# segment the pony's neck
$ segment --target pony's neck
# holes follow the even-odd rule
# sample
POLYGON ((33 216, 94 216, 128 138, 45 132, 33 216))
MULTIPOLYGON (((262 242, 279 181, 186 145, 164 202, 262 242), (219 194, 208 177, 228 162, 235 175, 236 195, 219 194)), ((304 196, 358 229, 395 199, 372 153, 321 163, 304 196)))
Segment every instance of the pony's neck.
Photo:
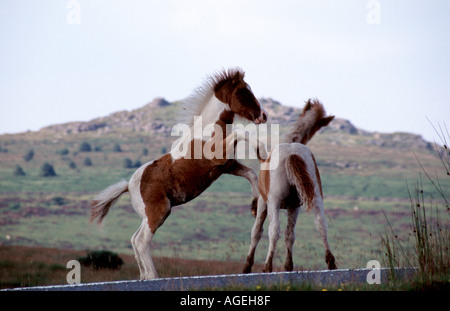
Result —
POLYGON ((299 143, 306 144, 308 141, 307 133, 311 130, 312 127, 310 123, 304 122, 298 122, 295 126, 295 128, 287 135, 286 142, 291 143, 299 143))
POLYGON ((199 115, 194 117, 194 121, 191 129, 196 131, 198 133, 201 128, 201 133, 203 133, 203 136, 211 136, 211 134, 214 129, 213 125, 217 123, 221 125, 222 123, 229 124, 233 122, 233 118, 227 120, 223 120, 223 111, 230 111, 229 107, 218 99, 216 97, 213 93, 207 103, 201 111, 199 115))
POLYGON ((316 106, 312 107, 302 113, 294 124, 292 125, 290 130, 287 134, 285 141, 289 143, 297 143, 306 144, 322 126, 320 123, 325 113, 322 106, 316 106))
POLYGON ((216 98, 215 95, 211 95, 202 109, 197 111, 196 115, 192 115, 192 121, 188 131, 184 131, 181 137, 173 143, 170 153, 173 160, 186 156, 190 151, 189 147, 192 141, 199 139, 205 141, 212 137, 216 139, 220 137, 224 138, 226 133, 226 124, 233 124, 234 113, 229 110, 228 106, 216 98), (216 124, 219 125, 223 135, 213 135, 213 133, 217 128, 216 124))

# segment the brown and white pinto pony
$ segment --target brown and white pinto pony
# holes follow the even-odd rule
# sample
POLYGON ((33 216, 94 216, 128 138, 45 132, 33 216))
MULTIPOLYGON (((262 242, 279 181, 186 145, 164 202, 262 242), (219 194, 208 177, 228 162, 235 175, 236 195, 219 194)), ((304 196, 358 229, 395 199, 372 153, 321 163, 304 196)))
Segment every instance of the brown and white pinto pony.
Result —
POLYGON ((334 116, 325 117, 325 111, 322 104, 317 100, 308 100, 295 125, 287 136, 288 143, 282 143, 273 148, 267 159, 261 163, 266 166, 272 161, 279 161, 277 166, 274 170, 260 169, 259 182, 260 197, 257 204, 256 219, 251 232, 251 243, 243 273, 250 273, 254 260, 254 256, 257 245, 262 235, 264 222, 268 213, 270 222, 269 227, 269 236, 270 244, 266 259, 264 272, 272 272, 272 263, 277 241, 280 233, 279 213, 280 209, 287 209, 288 220, 285 233, 285 241, 287 252, 286 260, 284 266, 286 271, 293 271, 292 249, 295 238, 294 230, 301 205, 306 203, 307 211, 313 210, 315 214, 315 226, 322 238, 325 249, 325 260, 329 269, 336 269, 335 259, 330 249, 327 238, 327 225, 324 213, 323 195, 320 177, 315 159, 311 151, 305 145, 321 127, 326 126, 333 120, 334 116))
POLYGON ((157 230, 169 215, 172 207, 188 202, 199 195, 224 173, 242 176, 251 182, 255 205, 259 194, 257 176, 255 172, 229 156, 227 147, 236 145, 239 140, 248 140, 246 136, 234 131, 226 136, 226 124, 232 124, 236 115, 258 124, 266 122, 267 116, 244 79, 244 72, 239 69, 231 69, 210 77, 205 82, 192 96, 188 97, 184 104, 187 115, 186 122, 190 129, 188 135, 183 135, 177 142, 175 148, 158 159, 147 163, 138 168, 129 181, 122 181, 109 187, 99 194, 91 203, 91 221, 97 219, 100 224, 111 207, 123 193, 130 192, 133 209, 142 219, 142 223, 131 239, 132 244, 140 271, 140 279, 157 279, 158 275, 151 257, 151 242, 157 230), (204 134, 207 129, 209 125, 211 139, 189 135, 197 130, 204 134), (179 149, 180 145, 188 146, 181 151, 179 149), (200 153, 198 151, 196 146, 200 146, 200 153), (205 155, 203 150, 209 150, 205 155), (218 150, 220 156, 215 156, 218 150), (209 149, 204 147, 209 144, 209 149))

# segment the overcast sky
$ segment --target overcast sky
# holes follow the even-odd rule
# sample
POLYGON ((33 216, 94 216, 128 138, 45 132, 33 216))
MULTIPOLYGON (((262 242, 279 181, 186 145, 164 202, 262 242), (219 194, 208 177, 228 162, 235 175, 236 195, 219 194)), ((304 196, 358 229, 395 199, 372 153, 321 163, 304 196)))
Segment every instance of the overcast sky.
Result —
POLYGON ((74 121, 85 121, 120 110, 130 110, 141 107, 156 97, 163 97, 170 101, 183 99, 197 87, 205 76, 224 67, 239 66, 246 72, 246 79, 257 97, 270 97, 284 104, 300 107, 308 97, 319 97, 329 113, 349 120, 359 128, 381 132, 399 131, 417 133, 429 140, 438 139, 426 117, 436 125, 450 122, 450 1, 398 0, 380 0, 248 1, 244 0, 208 1, 182 0, 178 1, 60 0, 0 0, 0 133, 12 133, 39 129, 50 124, 74 121))

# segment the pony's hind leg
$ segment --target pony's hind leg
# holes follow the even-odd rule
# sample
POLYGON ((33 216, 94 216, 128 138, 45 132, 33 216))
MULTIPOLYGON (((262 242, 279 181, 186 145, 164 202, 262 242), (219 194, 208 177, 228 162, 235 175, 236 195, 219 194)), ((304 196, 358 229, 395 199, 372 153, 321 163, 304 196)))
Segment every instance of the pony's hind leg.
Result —
POLYGON ((295 228, 298 216, 300 209, 299 207, 296 207, 292 208, 288 208, 287 212, 288 214, 288 218, 286 227, 285 236, 286 251, 287 251, 285 264, 284 266, 286 271, 292 271, 293 267, 292 250, 295 239, 295 228))
POLYGON ((142 265, 143 273, 141 271, 141 279, 152 279, 159 278, 151 256, 151 245, 150 245, 154 235, 151 231, 147 224, 140 231, 138 235, 138 241, 137 246, 141 261, 142 265))
POLYGON ((263 225, 267 215, 267 205, 264 201, 260 195, 258 202, 257 214, 256 217, 255 222, 252 228, 251 235, 251 242, 249 251, 243 271, 243 273, 250 273, 254 262, 254 257, 256 248, 262 236, 263 230, 263 225))
POLYGON ((323 243, 325 250, 325 260, 329 269, 332 270, 337 269, 337 267, 335 263, 335 258, 332 253, 329 246, 327 238, 327 223, 324 214, 323 207, 323 203, 319 204, 317 204, 314 210, 315 210, 315 226, 317 230, 318 230, 322 238, 323 243))
POLYGON ((273 264, 273 258, 280 232, 280 225, 279 218, 280 202, 268 202, 268 213, 270 222, 268 230, 269 232, 269 242, 270 240, 269 248, 266 259, 265 267, 264 272, 272 272, 273 264))
POLYGON ((151 242, 157 229, 162 225, 170 213, 170 203, 166 196, 159 200, 155 200, 147 206, 145 211, 146 217, 144 217, 143 224, 140 229, 135 238, 135 247, 138 253, 144 273, 141 273, 141 278, 146 279, 150 279, 159 278, 151 256, 151 242))
POLYGON ((141 224, 137 231, 134 233, 131 239, 131 243, 135 254, 135 258, 137 262, 140 272, 140 279, 144 279, 145 277, 145 272, 140 253, 139 249, 137 246, 140 239, 140 232, 146 225, 147 227, 147 221, 144 219, 141 224))

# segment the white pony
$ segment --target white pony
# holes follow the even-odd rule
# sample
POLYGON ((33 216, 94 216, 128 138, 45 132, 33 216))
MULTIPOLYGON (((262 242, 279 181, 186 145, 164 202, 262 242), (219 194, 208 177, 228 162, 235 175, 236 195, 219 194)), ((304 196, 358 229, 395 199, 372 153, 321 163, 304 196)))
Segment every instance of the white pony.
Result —
POLYGON ((280 144, 273 148, 268 158, 262 161, 261 168, 268 167, 271 161, 279 161, 275 170, 260 170, 259 181, 260 194, 257 206, 257 211, 251 211, 257 216, 251 232, 251 243, 243 273, 250 273, 254 260, 255 251, 263 231, 263 225, 268 213, 269 216, 269 236, 270 244, 266 259, 264 272, 272 272, 272 263, 277 241, 280 233, 279 209, 287 209, 288 219, 285 235, 287 254, 284 267, 286 271, 293 271, 292 248, 295 238, 294 230, 300 208, 303 203, 307 205, 307 211, 313 210, 315 214, 315 225, 322 238, 325 249, 325 260, 329 269, 336 269, 335 259, 330 249, 327 238, 327 225, 324 213, 323 195, 320 177, 314 156, 306 144, 320 128, 327 125, 333 120, 334 116, 325 117, 325 111, 322 104, 317 100, 308 100, 298 120, 287 137, 288 143, 280 144))

